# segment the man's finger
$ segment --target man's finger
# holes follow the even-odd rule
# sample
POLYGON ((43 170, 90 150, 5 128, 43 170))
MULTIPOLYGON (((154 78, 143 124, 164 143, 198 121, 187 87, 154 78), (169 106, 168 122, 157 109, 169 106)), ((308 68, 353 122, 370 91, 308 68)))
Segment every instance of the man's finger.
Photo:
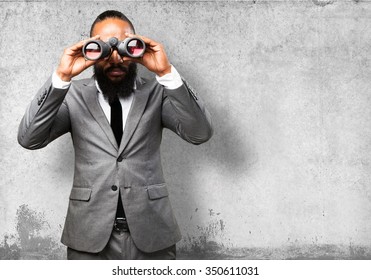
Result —
POLYGON ((84 45, 87 42, 92 40, 96 40, 100 38, 100 35, 96 35, 96 36, 86 39, 83 40, 70 47, 71 50, 73 51, 77 51, 81 49, 84 45))
POLYGON ((137 38, 135 37, 142 39, 145 43, 151 47, 154 47, 159 45, 159 43, 147 37, 135 34, 129 33, 125 33, 126 36, 132 38, 137 38))

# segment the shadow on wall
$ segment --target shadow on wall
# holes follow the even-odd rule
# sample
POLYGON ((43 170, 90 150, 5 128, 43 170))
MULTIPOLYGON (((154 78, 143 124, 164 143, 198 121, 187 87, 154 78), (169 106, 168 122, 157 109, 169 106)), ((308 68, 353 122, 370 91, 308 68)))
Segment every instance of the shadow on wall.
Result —
MULTIPOLYGON (((226 259, 234 258, 229 251, 228 245, 214 241, 221 240, 228 229, 228 221, 223 221, 223 209, 211 209, 212 206, 204 205, 199 207, 207 209, 208 213, 194 213, 200 211, 197 205, 200 200, 196 192, 192 190, 193 185, 202 187, 203 183, 199 180, 208 180, 212 174, 203 174, 203 179, 198 178, 199 170, 205 167, 214 169, 212 173, 217 174, 219 178, 228 178, 223 182, 228 182, 241 179, 241 174, 248 174, 257 161, 257 155, 250 140, 246 136, 248 128, 239 126, 242 124, 234 122, 227 105, 213 104, 212 100, 205 100, 206 106, 211 113, 214 130, 214 135, 208 142, 197 147, 184 142, 172 134, 165 140, 167 146, 163 148, 164 163, 170 162, 164 166, 168 171, 167 181, 176 189, 185 189, 185 193, 177 195, 178 202, 186 219, 190 216, 199 214, 206 218, 202 221, 197 222, 196 231, 191 237, 187 232, 178 248, 178 259, 226 259), (190 201, 183 201, 188 197, 190 201), (191 208, 196 205, 196 209, 191 208)), ((210 203, 223 204, 222 199, 225 194, 222 190, 216 191, 218 185, 213 191, 214 198, 209 197, 210 203), (212 201, 216 199, 221 201, 212 201)), ((240 187, 236 184, 232 184, 228 186, 230 193, 236 193, 240 187)), ((210 182, 204 183, 210 186, 210 182)), ((203 192, 207 190, 199 190, 203 192)))

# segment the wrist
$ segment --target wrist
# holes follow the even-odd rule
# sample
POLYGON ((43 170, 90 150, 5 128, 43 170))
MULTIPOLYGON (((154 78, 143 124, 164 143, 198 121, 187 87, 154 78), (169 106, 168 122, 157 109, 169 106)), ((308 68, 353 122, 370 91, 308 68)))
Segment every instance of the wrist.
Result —
POLYGON ((63 72, 57 69, 56 72, 57 76, 63 81, 66 82, 70 82, 72 77, 63 73, 63 72))
POLYGON ((159 84, 163 85, 166 89, 176 89, 183 85, 183 83, 182 79, 180 75, 174 66, 171 66, 171 73, 163 76, 162 77, 158 76, 156 76, 156 80, 157 80, 159 84))
POLYGON ((169 63, 168 67, 161 71, 157 71, 155 74, 160 77, 161 77, 167 74, 171 73, 171 66, 169 63))
POLYGON ((61 80, 61 79, 57 74, 55 70, 52 75, 52 84, 54 88, 61 89, 68 89, 71 83, 71 81, 65 81, 61 80))

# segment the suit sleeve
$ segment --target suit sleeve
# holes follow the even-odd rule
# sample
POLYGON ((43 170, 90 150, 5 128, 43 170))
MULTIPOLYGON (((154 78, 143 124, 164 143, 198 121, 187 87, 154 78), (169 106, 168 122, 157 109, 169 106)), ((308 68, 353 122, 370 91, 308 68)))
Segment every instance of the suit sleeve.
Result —
POLYGON ((69 114, 67 105, 64 101, 66 95, 69 89, 57 89, 52 86, 52 80, 50 77, 48 80, 38 92, 28 107, 21 121, 18 131, 18 141, 21 146, 28 149, 37 149, 45 147, 49 143, 60 136, 70 131, 70 127, 69 114))
POLYGON ((213 133, 211 118, 203 102, 196 92, 189 86, 184 79, 181 87, 172 90, 168 89, 164 89, 164 93, 162 109, 162 120, 164 127, 165 127, 173 131, 186 141, 197 145, 205 142, 209 140, 213 133))

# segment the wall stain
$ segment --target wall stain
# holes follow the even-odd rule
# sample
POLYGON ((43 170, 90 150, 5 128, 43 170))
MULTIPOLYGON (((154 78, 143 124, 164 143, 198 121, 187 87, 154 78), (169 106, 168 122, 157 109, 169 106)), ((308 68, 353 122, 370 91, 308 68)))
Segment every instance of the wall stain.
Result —
POLYGON ((277 248, 264 248, 254 247, 250 248, 240 247, 226 247, 221 244, 215 243, 196 249, 186 250, 187 249, 178 250, 177 258, 193 260, 197 259, 214 260, 231 260, 235 259, 246 260, 371 260, 371 246, 350 246, 329 244, 317 245, 306 245, 284 246, 277 248))
POLYGON ((7 234, 3 236, 3 240, 0 244, 0 260, 16 260, 20 259, 20 258, 21 252, 20 254, 21 249, 17 243, 18 239, 18 238, 13 235, 9 235, 7 234))
POLYGON ((0 245, 0 259, 32 259, 47 260, 66 259, 66 254, 65 249, 57 239, 51 236, 46 231, 51 228, 49 224, 45 219, 44 214, 35 211, 29 208, 28 205, 22 204, 18 209, 16 215, 16 225, 17 235, 10 235, 8 234, 4 235, 2 243, 0 245))
POLYGON ((61 246, 59 242, 55 241, 52 237, 48 236, 43 237, 43 232, 50 227, 48 223, 45 219, 44 214, 35 212, 37 211, 29 209, 27 205, 21 205, 17 211, 17 231, 19 235, 22 251, 22 259, 60 259, 63 254, 61 251, 61 246))
MULTIPOLYGON (((371 246, 361 246, 355 245, 351 242, 347 245, 321 244, 301 245, 291 244, 280 247, 240 247, 215 241, 215 237, 223 236, 226 226, 225 222, 221 219, 215 219, 205 226, 197 226, 199 233, 197 236, 188 236, 185 241, 185 246, 178 247, 177 259, 207 259, 211 260, 216 259, 224 260, 243 259, 266 260, 360 260, 371 260, 371 246)), ((0 260, 37 259, 66 259, 64 247, 57 241, 49 235, 44 236, 46 230, 50 227, 43 214, 30 209, 27 205, 21 205, 17 211, 17 234, 5 234, 0 243, 0 260)))
MULTIPOLYGON (((226 222, 218 216, 222 213, 217 213, 212 209, 208 209, 208 214, 211 218, 210 222, 204 226, 197 226, 198 233, 191 236, 184 237, 183 241, 177 248, 177 258, 188 260, 201 259, 214 260, 218 259, 223 260, 243 259, 262 260, 371 260, 371 246, 362 246, 354 245, 351 241, 348 245, 322 244, 317 244, 318 240, 313 244, 300 244, 294 243, 288 238, 287 244, 280 247, 240 247, 225 238, 224 234, 226 230, 226 222), (225 242, 217 242, 214 240, 225 240, 225 242)), ((251 234, 251 230, 245 235, 251 234)))
POLYGON ((334 0, 312 0, 312 2, 316 5, 321 7, 325 7, 326 6, 334 3, 334 0))
MULTIPOLYGON (((227 249, 225 245, 214 240, 218 239, 223 238, 226 225, 224 220, 219 217, 221 214, 220 212, 216 212, 212 209, 208 209, 208 216, 211 217, 211 221, 207 224, 203 226, 197 224, 197 229, 199 233, 195 236, 189 236, 183 239, 183 246, 178 246, 177 255, 180 256, 180 259, 192 259, 195 255, 198 258, 206 259, 213 258, 213 256, 219 256, 221 252, 227 249)), ((199 208, 195 208, 195 212, 197 212, 199 208)))

